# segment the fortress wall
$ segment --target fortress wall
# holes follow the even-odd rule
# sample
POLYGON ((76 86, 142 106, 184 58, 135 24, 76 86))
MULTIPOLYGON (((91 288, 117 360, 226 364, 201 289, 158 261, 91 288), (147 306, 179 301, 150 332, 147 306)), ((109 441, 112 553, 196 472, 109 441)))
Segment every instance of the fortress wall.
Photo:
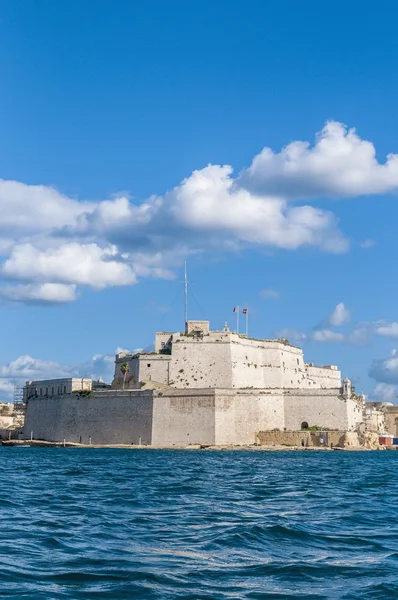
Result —
POLYGON ((127 355, 117 355, 115 361, 115 367, 114 378, 112 382, 112 389, 122 389, 123 385, 124 378, 123 374, 121 370, 122 365, 126 362, 129 367, 129 371, 126 376, 125 381, 125 389, 137 389, 139 377, 139 361, 136 355, 125 354, 127 355))
POLYGON ((152 444, 156 446, 178 446, 185 447, 189 444, 196 444, 215 445, 215 390, 201 390, 195 391, 187 390, 175 392, 168 390, 164 392, 154 392, 153 436, 152 444))
POLYGON ((78 394, 70 394, 54 398, 35 398, 28 401, 25 420, 24 436, 29 439, 32 431, 34 439, 39 439, 62 442, 64 438, 69 442, 83 443, 88 444, 91 435, 92 444, 138 444, 140 435, 142 444, 151 444, 152 438, 152 394, 148 392, 95 392, 87 396, 82 396, 78 394))
POLYGON ((126 362, 129 367, 129 371, 126 376, 125 383, 125 389, 132 390, 140 389, 140 382, 152 380, 161 383, 168 384, 170 355, 157 355, 153 354, 127 355, 115 361, 115 376, 112 385, 113 389, 123 390, 123 374, 120 367, 126 362))
POLYGON ((229 334, 218 333, 206 336, 202 339, 197 339, 181 335, 173 341, 172 358, 170 365, 169 384, 176 388, 232 388, 231 361, 229 334))
POLYGON ((138 385, 144 381, 153 381, 165 384, 167 385, 169 381, 169 365, 171 361, 171 355, 164 355, 148 354, 139 356, 139 378, 138 385))
POLYGON ((362 410, 358 404, 354 401, 349 401, 341 396, 339 389, 330 390, 320 389, 312 390, 292 390, 284 392, 285 426, 286 430, 300 430, 302 422, 307 422, 309 427, 314 426, 324 427, 329 429, 342 430, 347 430, 353 428, 357 422, 362 421, 362 410))
POLYGON ((228 390, 217 390, 215 409, 215 430, 216 444, 221 445, 225 444, 242 445, 254 444, 256 440, 256 435, 258 431, 284 427, 284 411, 282 394, 263 394, 259 392, 241 391, 232 393, 228 390))
POLYGON ((267 386, 279 388, 281 385, 281 374, 280 351, 276 349, 265 349, 263 345, 255 340, 240 338, 233 336, 231 347, 232 381, 232 387, 237 388, 263 388, 267 386))
POLYGON ((303 388, 307 387, 305 366, 301 349, 271 340, 256 340, 232 337, 231 351, 233 374, 233 388, 240 388, 250 387, 259 388, 268 388, 294 387, 303 388))
POLYGON ((159 353, 161 349, 166 345, 173 333, 169 332, 156 332, 155 337, 155 352, 159 353))
POLYGON ((307 383, 306 378, 307 378, 302 350, 298 348, 285 345, 282 349, 281 354, 282 380, 282 387, 291 388, 303 388, 307 387, 307 383))
MULTIPOLYGON (((307 365, 306 370, 308 379, 312 381, 312 386, 315 387, 319 387, 324 389, 339 388, 341 387, 341 374, 339 370, 332 369, 323 367, 319 367, 307 365)), ((311 387, 310 383, 308 387, 311 387)))

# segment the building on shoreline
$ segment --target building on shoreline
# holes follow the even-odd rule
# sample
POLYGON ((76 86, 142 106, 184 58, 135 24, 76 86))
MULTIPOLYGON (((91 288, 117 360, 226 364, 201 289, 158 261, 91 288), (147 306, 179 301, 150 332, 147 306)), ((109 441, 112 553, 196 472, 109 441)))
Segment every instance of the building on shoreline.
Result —
POLYGON ((296 431, 314 426, 333 430, 354 431, 363 420, 364 397, 355 394, 347 377, 342 383, 340 372, 336 366, 317 367, 304 362, 303 351, 284 339, 254 339, 232 332, 225 326, 222 331, 211 331, 209 321, 187 321, 185 332, 161 332, 156 334, 154 353, 120 354, 115 357, 115 373, 111 388, 95 386, 90 380, 70 379, 65 389, 65 380, 52 380, 26 383, 24 393, 26 405, 25 436, 44 440, 104 444, 120 443, 159 446, 186 446, 190 444, 215 445, 241 445, 254 444, 259 431, 296 431))

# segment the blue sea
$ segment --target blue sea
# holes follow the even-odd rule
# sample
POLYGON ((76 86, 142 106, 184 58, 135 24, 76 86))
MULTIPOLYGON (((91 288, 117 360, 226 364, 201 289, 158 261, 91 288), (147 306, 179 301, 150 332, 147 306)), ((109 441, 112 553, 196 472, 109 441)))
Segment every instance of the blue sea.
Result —
POLYGON ((33 448, 2 448, 0 452, 1 485, 0 568, 0 599, 64 600, 97 599, 173 599, 200 600, 284 598, 335 599, 398 599, 398 482, 398 452, 211 451, 33 448))

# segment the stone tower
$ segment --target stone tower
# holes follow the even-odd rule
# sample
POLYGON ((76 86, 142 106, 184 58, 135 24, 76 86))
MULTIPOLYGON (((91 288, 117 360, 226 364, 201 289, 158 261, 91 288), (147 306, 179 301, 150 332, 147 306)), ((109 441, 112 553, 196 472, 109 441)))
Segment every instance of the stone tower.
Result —
POLYGON ((345 377, 344 381, 343 379, 342 389, 342 393, 343 397, 347 398, 351 398, 352 391, 352 387, 350 379, 347 377, 345 377))

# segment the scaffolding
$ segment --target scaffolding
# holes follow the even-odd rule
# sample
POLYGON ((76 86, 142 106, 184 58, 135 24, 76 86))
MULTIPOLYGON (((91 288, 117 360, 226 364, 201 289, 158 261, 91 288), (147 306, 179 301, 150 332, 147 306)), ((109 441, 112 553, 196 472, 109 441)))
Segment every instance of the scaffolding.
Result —
POLYGON ((23 386, 22 386, 18 383, 20 382, 14 381, 14 393, 13 395, 14 405, 22 404, 23 402, 23 386))

